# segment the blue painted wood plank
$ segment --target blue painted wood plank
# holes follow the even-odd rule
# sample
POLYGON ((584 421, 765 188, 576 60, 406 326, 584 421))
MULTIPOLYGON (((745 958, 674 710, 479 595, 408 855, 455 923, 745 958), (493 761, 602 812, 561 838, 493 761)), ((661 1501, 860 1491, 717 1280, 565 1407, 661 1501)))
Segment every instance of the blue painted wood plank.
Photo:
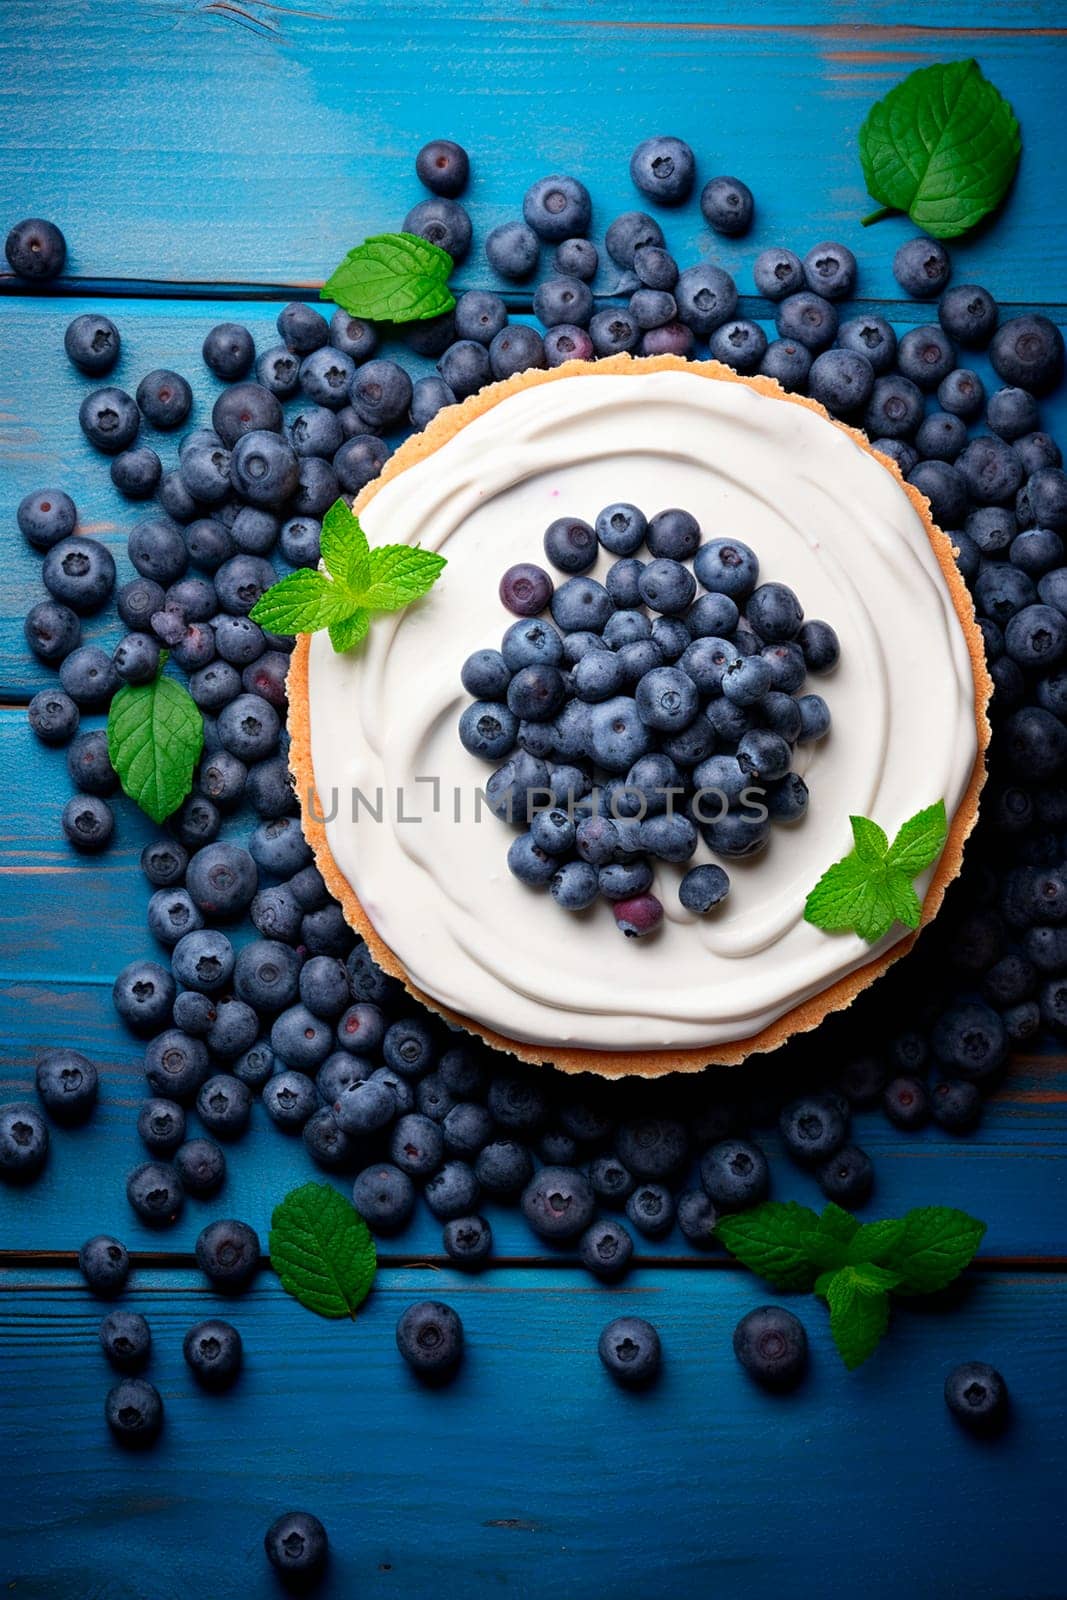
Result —
POLYGON ((491 226, 517 213, 525 187, 541 174, 568 168, 589 182, 595 198, 594 232, 639 200, 628 176, 628 155, 639 136, 669 131, 689 139, 698 153, 702 180, 724 171, 745 178, 757 195, 759 218, 750 239, 733 244, 709 234, 694 203, 663 218, 670 243, 689 260, 710 251, 743 274, 762 245, 837 235, 865 254, 864 293, 891 294, 890 257, 910 226, 900 218, 865 236, 858 223, 870 208, 856 154, 856 133, 870 104, 913 67, 974 53, 1023 118, 1026 151, 1018 183, 996 228, 956 248, 962 274, 993 278, 1007 298, 1045 300, 1060 297, 1067 261, 1064 232, 1045 198, 1067 189, 1067 155, 1060 133, 1064 20, 1057 6, 943 6, 932 28, 928 8, 865 7, 863 24, 828 0, 810 8, 784 3, 754 14, 737 0, 714 11, 681 4, 640 13, 631 5, 474 4, 382 4, 356 14, 338 0, 307 7, 209 5, 203 0, 121 0, 87 9, 76 0, 5 5, 0 30, 0 215, 45 214, 65 226, 76 276, 320 283, 347 249, 368 233, 395 228, 421 193, 411 162, 427 137, 446 134, 464 141, 473 154, 476 245, 460 281, 487 281, 480 245, 491 226))
MULTIPOLYGON (((237 320, 248 324, 261 351, 277 343, 276 305, 251 302, 56 299, 34 297, 4 301, 0 335, 5 357, 0 369, 0 554, 6 579, 0 587, 0 699, 25 700, 39 688, 56 681, 53 672, 35 661, 25 643, 22 627, 25 611, 44 594, 39 575, 41 557, 24 543, 17 531, 14 512, 22 495, 44 486, 64 487, 78 504, 83 530, 106 541, 117 557, 120 583, 135 575, 124 551, 127 532, 153 508, 124 501, 110 482, 109 461, 86 444, 78 426, 77 413, 82 397, 98 384, 75 371, 62 351, 62 333, 71 317, 93 307, 114 318, 125 340, 120 361, 109 379, 133 393, 144 374, 159 366, 174 367, 189 379, 195 394, 189 426, 209 424, 211 405, 224 386, 206 369, 200 353, 204 335, 219 320, 237 320)), ((85 622, 85 639, 115 645, 123 632, 112 608, 85 622)), ((1043 424, 1062 440, 1067 438, 1067 387, 1042 403, 1043 424)), ((395 340, 383 345, 383 353, 401 361, 414 376, 433 370, 433 363, 395 340)), ((884 304, 883 308, 900 328, 935 315, 929 305, 884 304)), ((167 469, 176 464, 178 438, 145 427, 141 437, 157 449, 167 469)), ((983 355, 965 357, 991 389, 999 383, 983 355)), ((751 300, 749 309, 772 332, 767 303, 751 300)), ((302 407, 297 400, 285 403, 290 416, 302 407)), ((1067 310, 1060 319, 1067 328, 1067 310)))
POLYGON ((334 1555, 323 1598, 449 1595, 474 1600, 488 1592, 658 1599, 726 1591, 739 1600, 827 1592, 922 1599, 1027 1600, 1062 1593, 1063 1479, 1067 1466, 1067 1279, 972 1272, 953 1311, 897 1311, 888 1339, 864 1368, 848 1375, 830 1345, 825 1308, 809 1298, 790 1301, 806 1323, 813 1352, 808 1380, 789 1398, 768 1396, 746 1381, 729 1348, 734 1323, 765 1296, 744 1272, 638 1273, 623 1290, 604 1290, 563 1271, 502 1271, 471 1281, 450 1272, 384 1271, 355 1324, 326 1324, 290 1301, 267 1275, 242 1301, 219 1301, 186 1273, 139 1274, 124 1303, 148 1314, 155 1344, 149 1373, 165 1398, 166 1430, 153 1451, 131 1459, 108 1442, 101 1410, 111 1378, 95 1341, 103 1306, 88 1299, 68 1274, 4 1273, 0 1320, 6 1363, 0 1408, 8 1462, 0 1566, 13 1595, 183 1600, 191 1591, 269 1600, 279 1593, 262 1554, 262 1533, 280 1511, 307 1507, 324 1519, 334 1555), (468 1359, 452 1387, 426 1392, 406 1372, 393 1347, 393 1324, 406 1305, 429 1294, 454 1304, 465 1322, 468 1359), (987 1358, 1005 1371, 1015 1402, 1015 1424, 1001 1440, 982 1443, 961 1433, 940 1396, 946 1373, 963 1358, 987 1358), (595 1346, 602 1325, 623 1312, 651 1317, 664 1340, 663 1379, 647 1394, 618 1392, 599 1366, 595 1346), (186 1328, 212 1313, 232 1319, 245 1338, 246 1369, 230 1394, 197 1393, 179 1354, 186 1328))
MULTIPOLYGON (((160 1233, 136 1219, 125 1198, 125 1175, 146 1156, 135 1129, 144 1093, 141 1047, 114 1018, 108 984, 6 979, 0 987, 0 1103, 34 1097, 33 1072, 40 1051, 61 1043, 85 1051, 101 1071, 101 1101, 89 1126, 74 1130, 53 1129, 49 1164, 40 1179, 26 1190, 0 1186, 0 1250, 76 1250, 91 1232, 112 1231, 134 1249, 178 1253, 190 1251, 201 1228, 216 1216, 237 1216, 249 1222, 265 1241, 272 1210, 289 1189, 311 1178, 322 1178, 299 1141, 278 1131, 257 1103, 248 1135, 227 1147, 228 1178, 222 1193, 208 1201, 188 1200, 179 1223, 160 1233)), ((992 1257, 1064 1258, 1067 1254, 1067 1064, 1062 1057, 1031 1056, 1018 1059, 1007 1081, 989 1104, 979 1135, 957 1140, 932 1127, 909 1135, 892 1128, 878 1112, 861 1112, 854 1120, 853 1137, 873 1156, 877 1187, 865 1216, 897 1215, 915 1204, 956 1204, 990 1223, 984 1252, 992 1257)), ((771 1158, 774 1196, 822 1207, 824 1201, 814 1180, 786 1158, 776 1129, 758 1128, 755 1135, 771 1158)), ((514 1207, 484 1206, 500 1256, 547 1254, 514 1207)), ((441 1227, 420 1200, 408 1230, 383 1247, 407 1257, 442 1254, 441 1227)), ((661 1244, 638 1240, 640 1253, 651 1258, 692 1253, 677 1229, 661 1244)), ((87 874, 76 894, 78 904, 110 907, 99 874, 87 874)), ((56 911, 57 899, 44 895, 39 919, 43 926, 56 911)), ((195 1113, 189 1113, 190 1134, 201 1132, 195 1113)), ((146 934, 136 948, 148 954, 152 943, 146 934)), ((714 1097, 714 1076, 708 1076, 708 1099, 714 1097)), ((351 1179, 332 1179, 346 1192, 351 1179)))

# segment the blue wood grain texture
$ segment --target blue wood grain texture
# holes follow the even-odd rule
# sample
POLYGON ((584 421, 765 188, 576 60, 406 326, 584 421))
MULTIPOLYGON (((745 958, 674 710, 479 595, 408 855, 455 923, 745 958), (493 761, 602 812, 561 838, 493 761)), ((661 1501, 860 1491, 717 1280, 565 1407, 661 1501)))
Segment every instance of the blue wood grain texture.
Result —
POLYGON ((411 162, 424 139, 447 133, 472 150, 477 241, 460 281, 485 280, 480 244, 489 228, 515 214, 531 179, 563 168, 586 180, 594 195, 596 229, 640 200, 627 172, 631 147, 642 134, 668 131, 687 138, 698 154, 702 179, 728 172, 749 181, 761 210, 753 235, 735 245, 712 236, 693 205, 663 219, 671 244, 689 259, 710 250, 727 264, 749 263, 762 245, 840 237, 864 256, 864 293, 891 296, 890 252, 912 229, 902 218, 865 233, 859 220, 870 208, 856 154, 856 133, 870 104, 913 67, 973 53, 1022 116, 1027 149, 1016 188, 996 228, 957 248, 960 268, 972 279, 995 278, 1006 299, 1062 299, 1067 245, 1052 197, 1067 190, 1067 155, 1061 135, 1062 76, 1067 37, 1060 5, 942 4, 935 28, 927 5, 865 7, 673 3, 646 15, 629 3, 421 3, 213 6, 202 0, 111 0, 88 17, 81 0, 7 0, 0 22, 0 145, 0 215, 55 215, 68 230, 72 274, 93 277, 320 283, 348 248, 369 233, 396 228, 421 193, 411 162))
MULTIPOLYGON (((0 1251, 64 1251, 105 1226, 169 1265, 137 1270, 125 1303, 150 1315, 169 1426, 157 1452, 132 1461, 107 1443, 100 1411, 109 1376, 94 1343, 100 1314, 73 1272, 45 1266, 0 1268, 0 1428, 8 1480, 0 1537, 0 1580, 22 1597, 173 1600, 188 1593, 277 1595, 259 1550, 262 1531, 278 1510, 303 1503, 327 1520, 337 1556, 327 1595, 580 1595, 586 1600, 649 1600, 728 1589, 740 1599, 847 1592, 1033 1600, 1061 1595, 1067 1384, 1063 1276, 1038 1270, 972 1272, 952 1306, 903 1312, 875 1360, 849 1377, 831 1350, 822 1306, 798 1303, 814 1344, 811 1380, 790 1400, 771 1400, 744 1381, 728 1348, 733 1325, 767 1290, 731 1266, 682 1264, 676 1235, 616 1291, 602 1290, 572 1266, 529 1257, 531 1237, 512 1211, 491 1211, 499 1252, 528 1259, 469 1280, 445 1269, 387 1267, 357 1324, 326 1325, 291 1303, 268 1273, 242 1302, 217 1301, 182 1257, 209 1216, 244 1215, 264 1237, 272 1204, 311 1171, 300 1146, 257 1121, 231 1155, 227 1190, 161 1237, 134 1223, 123 1197, 123 1176, 138 1157, 139 1051, 109 1009, 113 972, 149 947, 137 853, 153 829, 126 804, 107 860, 76 862, 56 835, 66 784, 62 756, 35 747, 19 709, 0 710, 0 1101, 27 1092, 37 1050, 62 1041, 86 1049, 103 1067, 103 1104, 88 1130, 56 1133, 49 1170, 35 1189, 0 1192, 0 1251), (410 1379, 391 1346, 396 1314, 427 1293, 449 1299, 465 1317, 471 1357, 454 1388, 428 1395, 410 1379), (956 1431, 940 1399, 945 1371, 965 1356, 995 1361, 1016 1397, 1016 1426, 991 1448, 956 1431), (653 1318, 665 1338, 665 1381, 647 1396, 615 1392, 593 1353, 602 1323, 627 1309, 653 1318), (249 1366, 235 1393, 215 1400, 194 1392, 178 1353, 185 1328, 208 1313, 231 1316, 244 1332, 249 1366)), ((868 0, 861 13, 826 0, 709 6, 666 0, 651 14, 619 0, 374 0, 269 4, 261 0, 8 0, 0 9, 0 222, 33 213, 56 217, 68 234, 70 271, 55 295, 30 296, 0 277, 0 699, 19 705, 52 676, 28 660, 19 630, 40 578, 13 525, 18 497, 47 482, 69 487, 90 530, 119 552, 136 517, 78 434, 75 409, 88 387, 60 353, 65 321, 91 306, 116 317, 126 342, 116 380, 128 387, 158 364, 187 372, 202 422, 218 387, 198 359, 203 331, 223 317, 246 321, 266 348, 280 296, 314 288, 360 237, 397 226, 420 193, 411 158, 424 138, 447 133, 472 150, 475 247, 456 284, 493 285, 480 244, 542 171, 574 170, 593 190, 597 236, 615 213, 642 203, 626 172, 631 145, 648 132, 678 132, 696 147, 702 177, 735 172, 757 193, 758 225, 744 242, 712 237, 694 206, 659 216, 683 262, 711 253, 751 292, 751 259, 766 244, 840 237, 860 256, 862 301, 903 326, 932 314, 900 299, 889 270, 893 248, 914 230, 899 217, 870 231, 854 136, 870 103, 916 65, 974 54, 1021 115, 1026 149, 1017 184, 997 224, 953 249, 957 280, 986 281, 1005 305, 1034 304, 1067 324, 1067 235, 1055 200, 1067 187, 1061 124, 1067 24, 1061 4, 943 0, 935 17, 915 0, 868 0)), ((856 1120, 879 1174, 874 1214, 932 1200, 958 1204, 990 1219, 987 1254, 1026 1262, 1065 1255, 1067 1092, 1062 1059, 1038 1055, 1018 1062, 976 1139, 899 1135, 873 1114, 856 1120)), ((391 1249, 396 1261, 438 1254, 439 1226, 423 1213, 391 1249)), ((813 1184, 782 1158, 772 1134, 776 1193, 813 1200, 813 1184)), ((1046 404, 1046 425, 1066 436, 1067 401, 1046 404)), ((113 619, 87 624, 87 637, 116 638, 113 619)))
POLYGON ((729 1345, 737 1319, 762 1301, 760 1286, 741 1272, 684 1269, 635 1273, 623 1290, 605 1291, 572 1272, 496 1270, 483 1279, 427 1269, 385 1270, 355 1323, 325 1323, 290 1301, 268 1275, 241 1301, 218 1300, 185 1272, 137 1273, 126 1303, 148 1315, 155 1340, 149 1374, 163 1395, 167 1419, 160 1445, 144 1458, 127 1458, 106 1439, 101 1407, 112 1378, 95 1342, 103 1309, 62 1272, 5 1273, 0 1325, 6 1370, 0 1403, 9 1473, 0 1543, 5 1592, 38 1600, 184 1600, 189 1593, 277 1600, 260 1541, 273 1516, 296 1506, 314 1509, 327 1524, 336 1558, 323 1597, 452 1596, 554 1594, 591 1600, 664 1600, 727 1593, 739 1600, 858 1594, 934 1600, 1035 1600, 1062 1595, 1062 1485, 1067 1466, 1067 1437, 1048 1399, 1067 1383, 1066 1280, 1060 1276, 975 1273, 954 1309, 898 1310, 885 1343, 864 1368, 847 1375, 829 1341, 825 1308, 810 1298, 791 1297, 812 1341, 811 1374, 794 1396, 770 1397, 743 1379, 729 1345), (395 1354, 392 1328, 405 1305, 427 1296, 446 1298, 464 1318, 468 1358, 454 1385, 423 1392, 395 1354), (1012 1429, 993 1445, 966 1437, 951 1420, 940 1394, 946 1374, 961 1357, 989 1358, 1008 1374, 1016 1407, 1012 1429), (652 1318, 664 1342, 663 1380, 644 1395, 615 1390, 594 1353, 601 1327, 623 1311, 652 1318), (246 1370, 229 1395, 197 1393, 179 1354, 184 1331, 209 1314, 232 1319, 245 1340, 246 1370))

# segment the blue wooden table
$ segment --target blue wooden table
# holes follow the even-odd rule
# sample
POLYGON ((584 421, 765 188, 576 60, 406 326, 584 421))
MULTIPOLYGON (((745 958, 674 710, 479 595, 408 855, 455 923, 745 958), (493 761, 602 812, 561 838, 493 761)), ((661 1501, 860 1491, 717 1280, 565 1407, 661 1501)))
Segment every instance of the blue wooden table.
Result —
MULTIPOLYGON (((355 1324, 322 1323, 288 1299, 268 1272, 238 1306, 217 1301, 190 1262, 196 1232, 220 1208, 265 1232, 273 1203, 310 1172, 303 1149, 257 1120, 231 1158, 225 1204, 196 1203, 162 1240, 130 1219, 122 1179, 138 1156, 139 1057, 110 1010, 113 974, 149 946, 137 854, 151 827, 123 805, 115 848, 99 864, 73 858, 58 836, 65 763, 33 743, 22 708, 49 676, 26 655, 20 618, 40 589, 36 561, 16 533, 13 508, 28 489, 58 482, 75 495, 85 527, 122 551, 133 515, 79 437, 75 413, 84 386, 60 353, 65 321, 90 306, 114 316, 125 338, 119 384, 163 364, 188 373, 202 419, 214 389, 196 354, 205 330, 226 315, 247 322, 264 348, 280 301, 313 290, 345 251, 369 233, 395 228, 419 194, 412 154, 431 135, 455 136, 473 152, 476 236, 516 213, 526 184, 545 171, 574 170, 594 191, 594 230, 635 201, 626 162, 638 136, 671 131, 693 143, 704 175, 736 172, 757 193, 758 225, 745 241, 712 240, 693 205, 663 220, 669 242, 687 262, 712 248, 750 291, 752 258, 764 244, 842 238, 861 258, 863 302, 904 325, 928 313, 898 300, 888 263, 909 225, 897 218, 868 233, 855 134, 869 103, 914 66, 974 53, 1020 114, 1026 148, 1018 183, 998 223, 955 251, 957 279, 987 282, 1004 305, 1037 305, 1065 323, 1067 145, 1062 136, 1067 40, 1063 7, 1020 0, 892 0, 638 5, 580 0, 309 0, 290 6, 259 0, 6 0, 0 11, 0 227, 28 213, 56 218, 69 238, 68 275, 54 293, 0 298, 0 737, 0 1101, 27 1095, 40 1048, 69 1042, 101 1064, 103 1103, 87 1130, 55 1134, 50 1168, 33 1189, 0 1192, 0 1586, 14 1596, 163 1600, 276 1594, 259 1541, 278 1510, 307 1505, 326 1520, 335 1552, 329 1596, 554 1595, 640 1600, 724 1591, 740 1597, 865 1593, 1037 1600, 1067 1594, 1063 1518, 1067 1440, 1067 1063, 1050 1052, 1020 1058, 975 1139, 896 1133, 871 1113, 856 1119, 879 1172, 874 1214, 929 1201, 961 1205, 990 1221, 982 1261, 947 1304, 902 1312, 879 1354, 853 1376, 840 1367, 818 1305, 800 1306, 814 1347, 811 1378, 792 1399, 772 1399, 745 1383, 728 1345, 737 1317, 766 1297, 757 1281, 718 1258, 696 1261, 669 1238, 617 1290, 598 1287, 566 1259, 531 1255, 531 1236, 511 1211, 491 1212, 501 1262, 472 1280, 443 1263, 438 1227, 425 1213, 384 1260, 375 1291, 355 1324), (139 1254, 126 1304, 149 1314, 169 1423, 158 1449, 135 1462, 109 1445, 101 1412, 109 1377, 95 1340, 102 1307, 85 1294, 72 1255, 85 1235, 114 1230, 139 1254), (436 1394, 418 1390, 392 1349, 398 1310, 427 1292, 454 1301, 467 1327, 470 1356, 456 1384, 436 1394), (993 1446, 956 1430, 940 1398, 945 1372, 964 1357, 1001 1366, 1016 1398, 1014 1426, 993 1446), (625 1309, 650 1316, 665 1341, 664 1381, 643 1396, 615 1391, 594 1354, 599 1327, 625 1309), (185 1328, 215 1309, 242 1327, 248 1370, 223 1399, 193 1393, 179 1350, 185 1328)), ((813 1201, 815 1185, 776 1159, 776 1193, 813 1201)), ((456 280, 490 282, 478 245, 456 280)), ((1067 402, 1046 407, 1049 428, 1067 438, 1067 402)), ((113 618, 85 631, 114 639, 113 618)))

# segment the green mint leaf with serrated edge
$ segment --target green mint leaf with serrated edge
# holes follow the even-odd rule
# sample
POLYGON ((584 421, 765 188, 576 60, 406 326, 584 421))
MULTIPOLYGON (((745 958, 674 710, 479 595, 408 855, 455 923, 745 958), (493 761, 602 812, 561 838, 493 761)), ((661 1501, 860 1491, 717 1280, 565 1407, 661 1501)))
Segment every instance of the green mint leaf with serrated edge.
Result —
POLYGON ((290 1192, 273 1211, 269 1241, 271 1263, 287 1292, 309 1309, 326 1318, 354 1317, 374 1282, 377 1265, 375 1244, 365 1222, 349 1201, 329 1184, 310 1182, 290 1192))
POLYGON ((893 1247, 881 1256, 883 1264, 899 1274, 898 1291, 907 1294, 924 1294, 936 1292, 954 1280, 972 1260, 986 1231, 986 1225, 963 1212, 953 1208, 935 1206, 914 1209, 906 1215, 901 1235, 893 1247))
POLYGON ((360 596, 361 603, 370 610, 391 612, 400 609, 427 593, 445 565, 445 559, 436 553, 407 545, 395 545, 375 548, 370 551, 370 572, 368 581, 360 596))
POLYGON ((874 1349, 888 1327, 889 1293, 914 1294, 934 1292, 952 1281, 974 1257, 986 1226, 962 1212, 944 1207, 917 1208, 900 1219, 884 1219, 860 1225, 852 1213, 830 1202, 820 1216, 798 1203, 767 1202, 749 1211, 721 1218, 715 1231, 720 1240, 741 1263, 779 1289, 810 1289, 829 1302, 834 1342, 850 1370, 861 1363, 874 1349))
POLYGON ((350 316, 399 323, 425 320, 451 311, 456 301, 447 284, 454 263, 449 253, 417 235, 402 232, 372 236, 348 253, 324 285, 319 295, 340 305, 350 316))
POLYGON ((315 569, 299 569, 273 585, 257 601, 250 614, 251 619, 270 632, 282 634, 317 631, 340 619, 351 606, 345 591, 315 569))
POLYGON ((203 717, 186 688, 162 674, 163 656, 158 676, 149 684, 121 687, 111 702, 107 725, 107 752, 125 793, 154 821, 160 824, 178 808, 192 788, 193 775, 203 747, 203 717))
POLYGON ((947 836, 947 815, 943 799, 916 814, 902 825, 891 845, 879 825, 861 816, 850 817, 855 848, 846 856, 827 869, 806 898, 804 919, 828 933, 853 931, 869 943, 878 941, 897 923, 910 928, 918 928, 923 908, 911 880, 938 858, 947 836))
POLYGON ((765 1279, 778 1289, 806 1289, 812 1286, 817 1269, 811 1258, 808 1240, 818 1229, 818 1218, 815 1212, 795 1202, 767 1202, 749 1211, 725 1216, 719 1220, 716 1233, 729 1252, 757 1275, 765 1279))
POLYGON ((252 619, 274 633, 316 632, 327 628, 333 648, 340 653, 351 649, 366 637, 373 615, 398 611, 428 593, 447 564, 444 557, 416 546, 396 545, 371 548, 358 517, 341 498, 328 509, 323 518, 320 549, 325 572, 301 568, 267 590, 250 612, 252 619))
POLYGON ((347 590, 358 591, 367 585, 370 569, 370 546, 358 518, 342 499, 338 499, 325 513, 322 523, 319 551, 329 576, 347 590))
POLYGON ((852 1371, 872 1354, 887 1330, 889 1315, 889 1301, 887 1287, 879 1285, 875 1274, 880 1274, 882 1269, 844 1266, 830 1275, 824 1289, 830 1312, 831 1335, 848 1371, 852 1371))
POLYGON ((901 871, 910 879, 935 861, 943 849, 948 829, 948 821, 944 799, 921 811, 902 825, 888 850, 885 858, 888 866, 901 871))
POLYGON ((859 132, 859 153, 868 190, 883 208, 864 219, 866 225, 894 211, 906 212, 917 227, 937 238, 952 238, 967 232, 1000 204, 1014 177, 1021 151, 1020 127, 1009 103, 985 77, 974 59, 936 64, 914 71, 871 108, 859 132))

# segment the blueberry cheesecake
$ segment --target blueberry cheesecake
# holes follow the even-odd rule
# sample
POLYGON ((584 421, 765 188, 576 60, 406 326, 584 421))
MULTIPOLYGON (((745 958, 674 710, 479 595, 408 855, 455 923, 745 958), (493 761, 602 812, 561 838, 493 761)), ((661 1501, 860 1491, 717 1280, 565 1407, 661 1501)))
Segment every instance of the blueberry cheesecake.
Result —
POLYGON ((743 378, 718 363, 623 356, 519 375, 442 412, 400 450, 354 503, 371 544, 418 544, 447 558, 442 579, 424 601, 376 621, 360 648, 338 654, 325 633, 300 637, 290 674, 292 757, 306 832, 324 877, 383 967, 448 1018, 522 1058, 612 1076, 693 1069, 770 1050, 846 1005, 913 943, 959 869, 984 774, 989 688, 980 637, 949 539, 933 525, 928 502, 864 436, 766 377, 743 378), (805 915, 811 890, 855 843, 850 818, 872 818, 889 837, 933 800, 945 801, 944 847, 914 875, 917 929, 898 922, 876 937, 818 926, 805 915))

